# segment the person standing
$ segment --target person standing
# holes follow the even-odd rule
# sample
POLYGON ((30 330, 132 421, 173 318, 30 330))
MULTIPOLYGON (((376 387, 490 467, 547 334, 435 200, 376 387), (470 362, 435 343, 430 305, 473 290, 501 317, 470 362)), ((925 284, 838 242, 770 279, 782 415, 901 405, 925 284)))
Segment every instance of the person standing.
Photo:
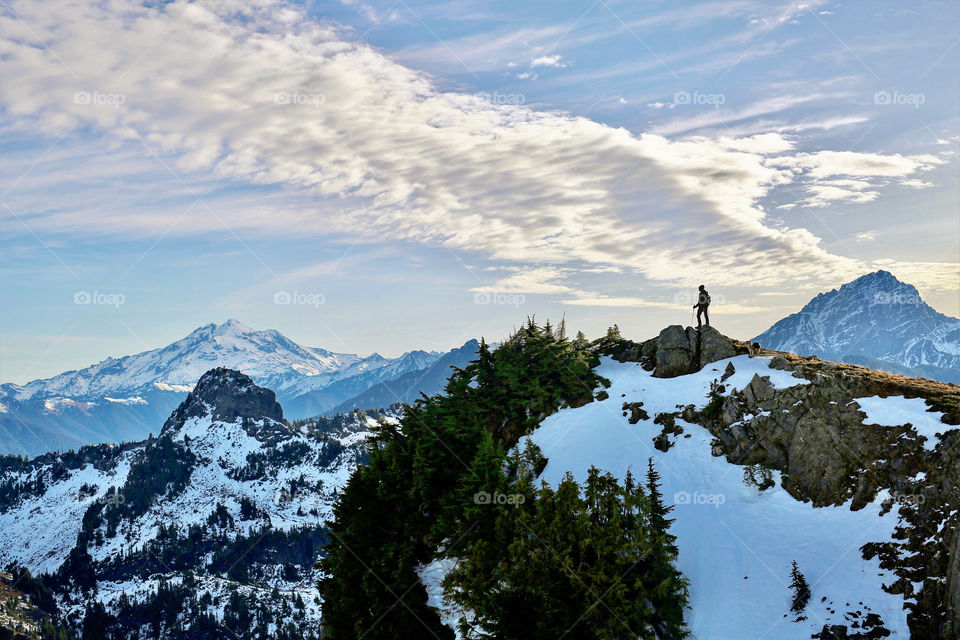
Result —
POLYGON ((700 285, 697 301, 698 302, 692 306, 697 310, 698 331, 702 327, 704 319, 707 326, 710 326, 708 310, 711 300, 709 293, 706 290, 704 285, 700 285), (701 318, 703 315, 703 321, 701 318))

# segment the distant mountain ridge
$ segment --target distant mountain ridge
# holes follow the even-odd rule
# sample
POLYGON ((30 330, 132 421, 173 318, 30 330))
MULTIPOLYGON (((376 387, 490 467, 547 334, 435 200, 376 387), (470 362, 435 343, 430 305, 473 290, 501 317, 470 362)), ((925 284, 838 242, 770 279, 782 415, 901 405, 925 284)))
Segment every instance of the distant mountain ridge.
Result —
POLYGON ((167 346, 120 358, 109 358, 88 367, 22 385, 0 384, 0 452, 33 455, 54 450, 64 450, 94 443, 139 440, 154 432, 206 371, 218 367, 236 369, 251 377, 257 384, 273 389, 293 419, 322 414, 379 384, 396 379, 410 372, 427 370, 446 354, 418 349, 390 359, 375 353, 365 357, 299 345, 276 330, 255 330, 233 319, 220 324, 206 324, 167 346))
POLYGON ((863 364, 875 368, 908 375, 926 377, 960 384, 960 319, 950 317, 938 312, 924 302, 914 286, 900 281, 889 272, 881 270, 863 276, 832 291, 819 294, 798 312, 779 321, 755 339, 765 347, 805 355, 815 355, 826 360, 863 364))
POLYGON ((447 353, 429 367, 422 369, 408 372, 395 379, 379 383, 370 387, 360 394, 324 413, 331 415, 346 413, 358 409, 384 409, 397 402, 412 403, 424 394, 428 396, 439 394, 443 391, 453 367, 462 368, 477 358, 478 340, 471 340, 462 346, 447 353))

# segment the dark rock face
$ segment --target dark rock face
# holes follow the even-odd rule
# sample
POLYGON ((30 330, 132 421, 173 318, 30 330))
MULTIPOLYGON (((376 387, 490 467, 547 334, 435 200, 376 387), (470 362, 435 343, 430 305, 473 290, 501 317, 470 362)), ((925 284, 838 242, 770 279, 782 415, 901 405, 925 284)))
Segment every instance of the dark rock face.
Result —
POLYGON ((685 329, 679 325, 670 325, 661 332, 655 342, 655 361, 654 376, 664 378, 674 377, 698 371, 707 364, 746 352, 746 346, 741 347, 711 326, 705 326, 699 330, 689 327, 685 329))
POLYGON ((952 612, 952 623, 955 628, 960 628, 960 530, 955 529, 953 533, 954 540, 951 548, 948 573, 949 579, 949 585, 948 589, 949 597, 949 606, 952 612))
POLYGON ((237 371, 224 368, 217 368, 209 371, 202 376, 193 390, 164 424, 163 431, 182 425, 188 418, 209 415, 215 420, 226 422, 235 422, 238 418, 261 422, 266 418, 275 422, 284 423, 283 412, 273 391, 256 385, 248 376, 237 371))

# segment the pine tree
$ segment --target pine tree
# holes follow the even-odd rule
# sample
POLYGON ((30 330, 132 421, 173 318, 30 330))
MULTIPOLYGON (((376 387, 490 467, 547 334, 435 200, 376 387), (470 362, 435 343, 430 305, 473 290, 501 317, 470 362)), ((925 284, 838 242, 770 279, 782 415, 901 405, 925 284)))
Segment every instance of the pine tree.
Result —
POLYGON ((652 458, 648 458, 647 487, 649 510, 648 515, 653 542, 650 560, 650 573, 654 602, 658 617, 658 631, 662 637, 681 637, 685 634, 683 622, 683 610, 688 601, 688 583, 675 565, 679 550, 676 544, 676 536, 670 533, 669 528, 675 520, 668 517, 674 506, 665 504, 660 489, 660 474, 656 471, 652 458))
POLYGON ((798 568, 797 562, 793 559, 792 563, 790 588, 793 592, 791 611, 798 614, 803 612, 811 596, 811 592, 808 584, 805 578, 798 568))

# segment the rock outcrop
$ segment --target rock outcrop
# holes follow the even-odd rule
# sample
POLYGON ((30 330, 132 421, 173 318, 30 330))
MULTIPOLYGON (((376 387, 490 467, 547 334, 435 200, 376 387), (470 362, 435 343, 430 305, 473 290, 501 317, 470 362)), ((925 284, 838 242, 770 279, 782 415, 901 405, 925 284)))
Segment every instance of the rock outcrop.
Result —
POLYGON ((682 418, 703 425, 715 435, 714 452, 737 464, 763 464, 781 471, 781 486, 796 498, 822 506, 850 503, 851 509, 860 509, 885 489, 891 494, 884 508, 897 509, 902 521, 892 542, 868 543, 861 549, 866 557, 879 557, 881 566, 894 572, 896 579, 883 587, 890 592, 905 595, 912 637, 949 637, 946 625, 960 623, 960 430, 949 430, 946 426, 960 424, 960 386, 885 373, 853 365, 826 362, 783 352, 773 358, 770 365, 808 380, 809 384, 776 389, 767 377, 755 376, 742 390, 724 391, 711 406, 697 412, 692 405, 684 410, 682 418), (931 410, 943 412, 943 436, 927 443, 909 426, 868 425, 856 399, 870 396, 924 398, 931 410))
POLYGON ((284 423, 283 412, 273 391, 256 385, 249 377, 238 371, 220 367, 210 370, 201 377, 190 394, 170 416, 163 427, 162 432, 175 428, 184 423, 188 418, 210 415, 213 420, 230 423, 240 419, 258 422, 284 423))
POLYGON ((654 377, 668 378, 695 372, 707 364, 746 352, 746 345, 738 346, 737 342, 723 335, 712 326, 705 326, 700 329, 689 327, 685 329, 679 325, 671 325, 664 329, 657 338, 653 348, 655 365, 654 377))

